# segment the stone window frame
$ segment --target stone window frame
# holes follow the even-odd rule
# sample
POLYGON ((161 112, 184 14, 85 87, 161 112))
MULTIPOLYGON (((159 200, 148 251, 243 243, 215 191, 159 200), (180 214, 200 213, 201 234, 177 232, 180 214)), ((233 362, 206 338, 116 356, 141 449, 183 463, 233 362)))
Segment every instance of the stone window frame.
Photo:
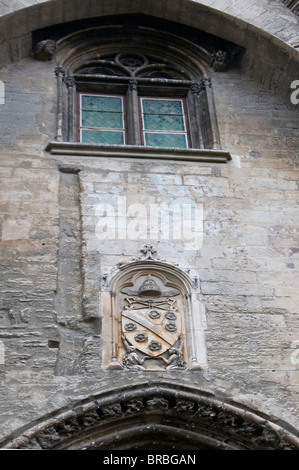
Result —
MULTIPOLYGON (((199 141, 196 135, 197 126, 196 124, 192 137, 190 134, 189 113, 187 108, 188 92, 185 81, 160 79, 140 80, 127 77, 122 79, 121 84, 118 76, 116 81, 115 77, 103 76, 98 78, 96 87, 89 88, 88 81, 91 77, 84 78, 82 75, 75 75, 77 95, 77 110, 76 114, 77 120, 77 124, 72 123, 73 129, 69 128, 69 136, 72 141, 81 142, 79 135, 80 127, 80 120, 79 105, 80 95, 111 96, 118 96, 122 98, 124 102, 125 124, 125 146, 130 145, 135 145, 141 147, 147 147, 143 142, 142 115, 140 100, 144 98, 155 99, 175 99, 183 101, 184 111, 187 116, 186 123, 186 132, 188 143, 187 148, 197 148, 199 145, 191 145, 191 137, 195 142, 199 141), (150 89, 147 88, 149 83, 150 89), (165 89, 166 84, 167 92, 165 89)), ((190 102, 188 107, 190 109, 190 102)))
POLYGON ((58 96, 59 110, 57 125, 57 141, 79 142, 77 137, 79 116, 78 107, 78 97, 80 93, 104 95, 108 93, 117 94, 126 97, 128 104, 128 118, 130 125, 128 129, 128 145, 144 146, 141 141, 139 102, 139 97, 150 96, 163 98, 170 97, 185 98, 188 108, 188 122, 191 123, 189 134, 192 143, 189 148, 211 149, 220 147, 218 127, 216 120, 213 98, 210 92, 212 85, 211 77, 200 77, 198 81, 187 80, 172 78, 153 78, 149 79, 130 76, 125 77, 119 76, 93 74, 71 73, 67 74, 61 67, 57 67, 55 71, 57 79, 59 92, 58 96), (207 111, 213 107, 214 129, 212 123, 212 115, 207 111))
POLYGON ((73 33, 59 40, 56 45, 55 56, 56 63, 55 72, 57 83, 57 113, 55 138, 47 144, 46 150, 55 155, 105 156, 147 158, 195 161, 204 161, 226 163, 231 159, 230 153, 221 149, 220 138, 215 107, 211 75, 212 65, 215 61, 210 53, 186 39, 178 38, 171 34, 140 29, 136 26, 126 29, 127 43, 123 41, 123 30, 106 26, 73 33), (130 133, 136 136, 138 125, 136 110, 138 105, 136 89, 146 88, 151 96, 179 96, 187 100, 190 126, 191 145, 188 149, 155 147, 147 147, 131 135, 127 145, 110 145, 86 144, 78 141, 76 134, 78 126, 77 96, 78 92, 93 92, 98 93, 102 90, 115 90, 116 87, 130 97, 131 107, 130 111, 132 123, 130 127, 130 133), (156 64, 156 68, 166 66, 174 72, 170 78, 156 78, 135 77, 133 73, 123 76, 111 76, 104 74, 80 74, 80 70, 108 54, 142 55, 156 58, 160 63, 156 64), (151 89, 147 88, 151 81, 151 89))
MULTIPOLYGON (((120 135, 123 141, 121 145, 137 145, 150 146, 145 143, 146 134, 164 135, 168 134, 172 136, 176 136, 180 135, 184 137, 184 145, 179 148, 190 148, 190 127, 188 119, 188 112, 185 97, 178 96, 172 97, 162 95, 137 95, 136 108, 129 103, 131 96, 111 92, 106 94, 104 93, 91 93, 84 91, 78 93, 78 109, 77 142, 89 142, 83 139, 81 132, 87 131, 98 132, 115 132, 120 135), (150 128, 145 128, 145 122, 144 101, 152 101, 160 102, 166 101, 180 103, 181 114, 177 115, 181 119, 179 123, 180 129, 171 128, 169 129, 160 127, 150 128), (117 99, 121 105, 118 113, 120 121, 118 126, 102 125, 101 120, 98 120, 98 125, 92 123, 88 124, 83 122, 83 112, 91 113, 83 108, 82 98, 89 97, 112 99, 117 99), (135 133, 133 125, 135 120, 134 115, 136 119, 137 128, 135 133)), ((163 148, 167 147, 165 144, 158 147, 163 148)), ((176 148, 173 144, 171 147, 176 148)), ((131 86, 129 82, 128 88, 131 86)))

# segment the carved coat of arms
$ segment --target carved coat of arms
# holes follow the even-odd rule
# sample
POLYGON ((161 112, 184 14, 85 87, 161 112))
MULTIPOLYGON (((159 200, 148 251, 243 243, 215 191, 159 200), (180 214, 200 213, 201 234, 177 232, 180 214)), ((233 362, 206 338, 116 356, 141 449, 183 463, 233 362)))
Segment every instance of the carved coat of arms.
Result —
POLYGON ((121 313, 122 335, 122 339, 127 353, 122 362, 126 368, 135 370, 146 369, 148 361, 154 359, 159 368, 184 368, 185 364, 183 359, 181 339, 182 335, 182 314, 177 305, 177 301, 173 298, 180 293, 175 289, 162 291, 153 278, 149 275, 137 291, 127 289, 126 292, 131 296, 125 298, 125 306, 121 313))

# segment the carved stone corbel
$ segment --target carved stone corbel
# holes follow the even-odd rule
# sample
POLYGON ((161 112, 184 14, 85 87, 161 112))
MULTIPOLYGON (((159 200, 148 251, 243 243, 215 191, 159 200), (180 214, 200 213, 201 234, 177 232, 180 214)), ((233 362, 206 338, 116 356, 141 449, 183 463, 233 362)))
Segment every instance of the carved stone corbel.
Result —
POLYGON ((45 39, 47 40, 40 41, 36 46, 34 52, 34 56, 36 60, 43 61, 50 61, 53 59, 55 51, 56 51, 56 43, 54 40, 50 39, 45 39))
POLYGON ((211 55, 211 64, 214 70, 218 72, 219 71, 226 71, 230 63, 229 56, 229 54, 225 51, 220 50, 211 55))

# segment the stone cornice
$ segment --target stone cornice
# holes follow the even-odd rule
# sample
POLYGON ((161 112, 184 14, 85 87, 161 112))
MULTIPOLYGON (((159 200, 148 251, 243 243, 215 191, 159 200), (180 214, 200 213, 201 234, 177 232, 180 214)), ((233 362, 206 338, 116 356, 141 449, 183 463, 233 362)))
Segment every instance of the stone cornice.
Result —
POLYGON ((75 157, 103 157, 126 158, 152 159, 180 161, 226 163, 232 159, 231 154, 227 151, 215 149, 191 149, 169 148, 162 148, 139 146, 107 146, 91 144, 50 141, 44 149, 52 155, 75 157))

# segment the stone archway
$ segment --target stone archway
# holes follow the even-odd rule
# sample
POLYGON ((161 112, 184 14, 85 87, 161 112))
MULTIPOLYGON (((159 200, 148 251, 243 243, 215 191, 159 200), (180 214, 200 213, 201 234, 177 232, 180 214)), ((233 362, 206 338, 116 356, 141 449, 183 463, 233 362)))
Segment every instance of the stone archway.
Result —
POLYGON ((52 450, 259 450, 299 450, 299 438, 287 424, 275 422, 263 413, 215 397, 214 395, 196 388, 167 382, 157 383, 138 383, 116 390, 107 390, 74 403, 72 409, 65 409, 51 416, 45 417, 41 424, 35 424, 4 444, 3 449, 52 450))
POLYGON ((55 25, 61 25, 67 29, 72 22, 124 14, 133 14, 150 15, 154 13, 156 18, 168 20, 210 33, 237 44, 246 49, 246 56, 243 61, 242 69, 245 74, 260 82, 267 88, 286 97, 289 97, 289 86, 292 81, 297 79, 298 61, 297 26, 291 14, 283 4, 280 10, 271 10, 271 6, 265 5, 260 5, 260 14, 252 16, 252 6, 249 1, 246 10, 243 4, 237 5, 235 1, 230 12, 230 5, 226 3, 223 10, 221 4, 210 7, 207 1, 177 0, 166 2, 159 0, 153 0, 149 2, 125 2, 118 0, 113 2, 92 0, 77 7, 76 0, 49 0, 38 3, 28 0, 25 7, 13 4, 4 6, 0 14, 0 24, 6 32, 5 38, 0 45, 0 68, 30 56, 32 52, 32 31, 49 28, 55 25))

